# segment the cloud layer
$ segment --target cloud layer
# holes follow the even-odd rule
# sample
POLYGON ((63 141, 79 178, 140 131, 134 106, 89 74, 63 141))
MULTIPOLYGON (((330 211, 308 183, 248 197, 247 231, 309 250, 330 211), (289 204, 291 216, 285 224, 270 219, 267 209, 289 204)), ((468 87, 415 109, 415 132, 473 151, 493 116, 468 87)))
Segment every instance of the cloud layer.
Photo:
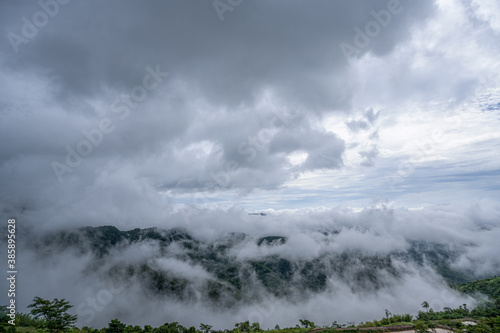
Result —
POLYGON ((193 217, 187 226, 180 215, 171 217, 169 223, 158 226, 159 230, 182 226, 195 240, 189 247, 182 244, 183 236, 166 247, 155 238, 131 243, 118 243, 102 256, 97 254, 95 245, 52 233, 46 239, 37 231, 22 230, 19 257, 19 303, 26 305, 34 296, 67 298, 74 306, 82 325, 104 326, 112 318, 118 317, 131 324, 162 324, 166 321, 178 321, 184 325, 197 325, 201 322, 214 324, 219 328, 229 328, 237 321, 259 321, 264 327, 295 326, 297 319, 305 317, 322 325, 337 321, 365 321, 381 317, 385 308, 393 312, 416 314, 422 301, 427 300, 435 310, 467 303, 471 308, 476 301, 450 289, 440 272, 438 267, 449 267, 457 277, 480 278, 497 274, 500 270, 496 241, 500 235, 499 205, 489 200, 467 205, 441 205, 410 209, 385 205, 373 206, 359 211, 340 207, 325 211, 278 213, 268 212, 267 216, 248 215, 244 210, 212 211, 193 217), (283 279, 281 285, 270 288, 276 276, 264 281, 252 268, 255 262, 273 265, 279 262, 290 263, 294 271, 292 280, 283 279), (212 270, 213 266, 238 267, 243 288, 235 294, 234 287, 212 270), (172 283, 189 283, 185 288, 179 285, 170 291, 156 289, 145 272, 156 272, 172 283), (325 273, 325 285, 319 289, 303 280, 308 266, 308 274, 325 273), (206 262, 204 251, 227 246, 225 254, 212 264, 206 262), (284 236, 287 242, 259 244, 258 239, 267 236, 284 236), (215 303, 207 297, 207 289, 222 283, 217 289, 221 296, 215 303))

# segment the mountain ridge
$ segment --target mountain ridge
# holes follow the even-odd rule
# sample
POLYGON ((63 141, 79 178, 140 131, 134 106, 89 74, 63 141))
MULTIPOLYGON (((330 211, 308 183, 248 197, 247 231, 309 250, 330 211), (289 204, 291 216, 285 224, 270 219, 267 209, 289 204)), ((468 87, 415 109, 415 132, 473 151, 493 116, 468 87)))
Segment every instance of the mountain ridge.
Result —
POLYGON ((59 231, 44 237, 32 246, 38 251, 47 253, 47 249, 72 250, 81 255, 89 254, 104 262, 111 260, 112 253, 119 253, 138 245, 156 246, 147 261, 137 263, 117 261, 104 273, 111 278, 137 279, 145 291, 157 295, 185 300, 200 297, 206 301, 223 306, 231 306, 238 302, 259 297, 255 290, 264 290, 275 297, 291 299, 311 293, 319 293, 327 289, 332 280, 341 281, 354 291, 374 291, 387 286, 389 280, 397 280, 407 273, 398 268, 397 261, 423 268, 431 267, 450 284, 462 283, 475 279, 469 273, 451 269, 451 265, 459 254, 442 244, 408 240, 409 248, 405 251, 393 251, 386 255, 368 254, 353 250, 349 251, 320 253, 311 258, 291 259, 279 253, 279 247, 288 246, 288 237, 276 234, 260 237, 253 236, 243 233, 226 233, 211 241, 203 241, 194 237, 184 228, 160 229, 155 227, 122 231, 111 225, 95 227, 83 227, 73 230, 59 231), (185 265, 186 269, 202 269, 210 276, 201 285, 192 277, 183 275, 175 269, 176 265, 185 265), (242 251, 244 247, 251 248, 247 252, 263 252, 252 255, 242 251))

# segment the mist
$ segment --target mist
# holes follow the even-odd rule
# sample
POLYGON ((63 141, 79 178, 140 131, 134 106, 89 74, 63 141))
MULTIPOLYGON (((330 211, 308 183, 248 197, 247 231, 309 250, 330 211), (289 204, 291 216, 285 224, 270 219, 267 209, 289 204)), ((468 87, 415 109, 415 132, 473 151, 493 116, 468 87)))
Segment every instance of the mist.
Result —
MULTIPOLYGON (((241 298, 231 299, 231 285, 224 281, 220 299, 216 303, 207 298, 207 281, 221 281, 203 265, 187 256, 190 250, 177 241, 165 246, 154 240, 123 241, 111 247, 109 253, 99 255, 87 244, 80 242, 66 243, 57 230, 38 232, 35 225, 26 230, 19 256, 19 303, 25 308, 33 297, 64 298, 70 301, 79 317, 78 325, 104 327, 114 317, 133 325, 161 325, 166 322, 176 321, 185 326, 197 326, 201 323, 209 323, 218 329, 231 328, 238 321, 258 322, 265 328, 296 326, 299 319, 313 320, 317 325, 328 325, 335 321, 343 323, 364 321, 383 318, 385 308, 394 313, 409 313, 415 315, 420 309, 420 303, 426 300, 435 311, 464 304, 472 308, 477 301, 450 288, 446 280, 424 256, 421 263, 404 256, 415 241, 443 247, 449 258, 445 260, 454 270, 473 278, 493 276, 500 271, 500 260, 493 249, 500 234, 498 219, 499 204, 491 201, 481 201, 470 205, 430 205, 413 209, 386 204, 357 209, 337 207, 329 210, 284 212, 268 211, 266 216, 255 216, 240 208, 202 211, 186 224, 180 212, 173 213, 165 223, 158 223, 155 230, 177 230, 192 236, 199 244, 198 253, 212 245, 218 246, 231 244, 224 257, 242 265, 241 274, 246 274, 241 298), (317 260, 326 274, 325 288, 320 290, 301 288, 292 281, 284 293, 274 293, 264 286, 249 263, 270 258, 284 259, 292 263, 295 279, 305 262, 317 260), (146 283, 143 276, 126 274, 127 267, 138 267, 146 265, 155 271, 188 281, 188 285, 179 297, 160 293, 146 283), (258 240, 267 236, 282 236, 287 242, 264 242, 258 245, 258 240), (390 258, 390 263, 375 267, 365 258, 390 258), (342 269, 336 263, 341 256, 345 256, 342 269)), ((65 233, 80 233, 76 228, 65 228, 65 233)))

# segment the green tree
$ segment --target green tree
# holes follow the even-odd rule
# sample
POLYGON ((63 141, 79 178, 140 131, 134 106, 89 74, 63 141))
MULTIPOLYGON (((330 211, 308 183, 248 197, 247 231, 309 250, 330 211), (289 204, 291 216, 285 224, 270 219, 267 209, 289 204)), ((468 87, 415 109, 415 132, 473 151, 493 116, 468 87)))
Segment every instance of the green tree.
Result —
POLYGON ((124 333, 126 326, 127 325, 121 322, 117 319, 112 319, 110 323, 108 324, 108 328, 106 328, 106 333, 124 333))
POLYGON ((163 325, 159 327, 154 329, 154 332, 157 333, 173 333, 184 332, 188 329, 185 328, 177 322, 174 322, 170 323, 166 323, 163 325))
POLYGON ((98 333, 101 332, 97 329, 92 328, 92 327, 85 326, 81 328, 80 333, 98 333))
POLYGON ((253 322, 250 327, 250 330, 253 332, 260 332, 261 330, 260 323, 256 322, 253 322))
POLYGON ((127 333, 143 333, 143 331, 141 327, 137 325, 135 326, 129 325, 125 328, 124 332, 127 333))
POLYGON ((428 311, 427 309, 430 307, 428 302, 427 301, 423 301, 425 302, 422 302, 421 306, 427 310, 428 311))
POLYGON ((9 324, 8 322, 10 318, 7 316, 8 312, 7 306, 0 306, 0 333, 11 333, 9 332, 15 333, 16 331, 16 326, 9 324))
POLYGON ((16 326, 29 327, 42 328, 44 323, 43 319, 36 318, 29 314, 22 313, 18 313, 17 315, 16 313, 16 326))
MULTIPOLYGON (((0 333, 16 333, 16 326, 8 323, 9 319, 10 319, 7 315, 7 306, 0 306, 0 333)), ((17 321, 17 316, 16 319, 17 321)))
POLYGON ((417 321, 414 325, 414 329, 416 333, 425 333, 430 332, 428 331, 429 327, 425 322, 421 321, 417 321))
POLYGON ((73 327, 77 320, 77 316, 66 313, 73 306, 63 299, 60 300, 56 298, 52 301, 46 300, 39 297, 35 297, 32 304, 28 305, 29 308, 33 308, 30 313, 35 317, 44 319, 43 327, 54 333, 63 332, 67 330, 68 328, 73 327))
POLYGON ((205 324, 201 323, 200 326, 200 330, 206 333, 209 333, 212 327, 212 325, 205 324))
POLYGON ((235 326, 235 328, 240 330, 240 332, 250 332, 250 325, 249 321, 245 321, 245 322, 236 323, 235 326))
POLYGON ((300 319, 299 320, 300 324, 305 328, 315 328, 315 326, 314 322, 308 320, 300 319))

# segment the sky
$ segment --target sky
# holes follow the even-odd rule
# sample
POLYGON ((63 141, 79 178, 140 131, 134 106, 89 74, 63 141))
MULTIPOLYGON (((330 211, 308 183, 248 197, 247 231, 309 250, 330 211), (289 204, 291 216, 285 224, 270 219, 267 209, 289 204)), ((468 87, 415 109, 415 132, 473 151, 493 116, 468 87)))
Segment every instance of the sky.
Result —
MULTIPOLYGON (((256 238, 273 234, 285 234, 291 241, 278 254, 295 258, 315 257, 323 227, 343 231, 324 246, 334 253, 346 251, 385 255, 408 248, 409 241, 428 241, 460 249, 455 268, 474 272, 479 277, 499 274, 498 242, 500 213, 500 3, 496 0, 424 0, 266 1, 262 0, 154 1, 39 0, 41 1, 0 1, 0 145, 0 210, 4 219, 16 217, 19 235, 85 226, 114 225, 123 230, 155 226, 167 229, 180 226, 208 243, 229 232, 243 232, 256 238), (248 212, 267 212, 266 218, 248 212)), ((460 305, 464 296, 444 297, 450 291, 441 278, 403 265, 405 278, 376 295, 362 299, 332 282, 328 293, 314 295, 305 306, 279 303, 266 325, 282 322, 288 325, 303 315, 327 323, 332 307, 344 321, 381 318, 380 308, 415 312, 414 302, 419 296, 436 297, 438 305, 460 305)), ((64 252, 45 257, 27 246, 21 255, 19 303, 25 308, 33 296, 68 298, 74 305, 85 305, 86 296, 99 294, 104 282, 100 271, 90 274, 84 269, 95 259, 64 252)), ((234 313, 217 314, 198 302, 199 317, 190 318, 189 307, 169 303, 155 310, 165 310, 182 322, 214 320, 221 328, 234 323, 234 313)), ((97 316, 95 325, 104 325, 113 316, 124 318, 138 309, 125 307, 129 298, 144 299, 137 286, 115 297, 115 303, 97 316)), ((207 273, 170 258, 161 261, 164 269, 203 279, 207 273)), ((235 253, 241 259, 263 256, 251 241, 235 253)), ((158 256, 154 243, 143 249, 132 249, 139 261, 158 256)), ((242 320, 255 313, 271 313, 262 306, 253 304, 239 312, 242 320)), ((147 318, 136 313, 137 322, 160 318, 154 310, 147 318)), ((120 252, 108 264, 121 261, 120 252)), ((154 301, 142 310, 156 309, 154 301)))
POLYGON ((179 210, 197 207, 220 209, 238 207, 253 211, 312 210, 337 206, 362 207, 386 202, 406 207, 497 199, 500 192, 499 125, 499 65, 500 5, 494 0, 456 0, 412 1, 408 0, 280 2, 235 0, 207 2, 183 1, 117 2, 44 0, 37 2, 1 2, 0 7, 0 27, 4 37, 0 41, 0 140, 1 203, 3 213, 47 224, 84 223, 97 224, 104 219, 137 224, 143 219, 160 220, 179 210))

